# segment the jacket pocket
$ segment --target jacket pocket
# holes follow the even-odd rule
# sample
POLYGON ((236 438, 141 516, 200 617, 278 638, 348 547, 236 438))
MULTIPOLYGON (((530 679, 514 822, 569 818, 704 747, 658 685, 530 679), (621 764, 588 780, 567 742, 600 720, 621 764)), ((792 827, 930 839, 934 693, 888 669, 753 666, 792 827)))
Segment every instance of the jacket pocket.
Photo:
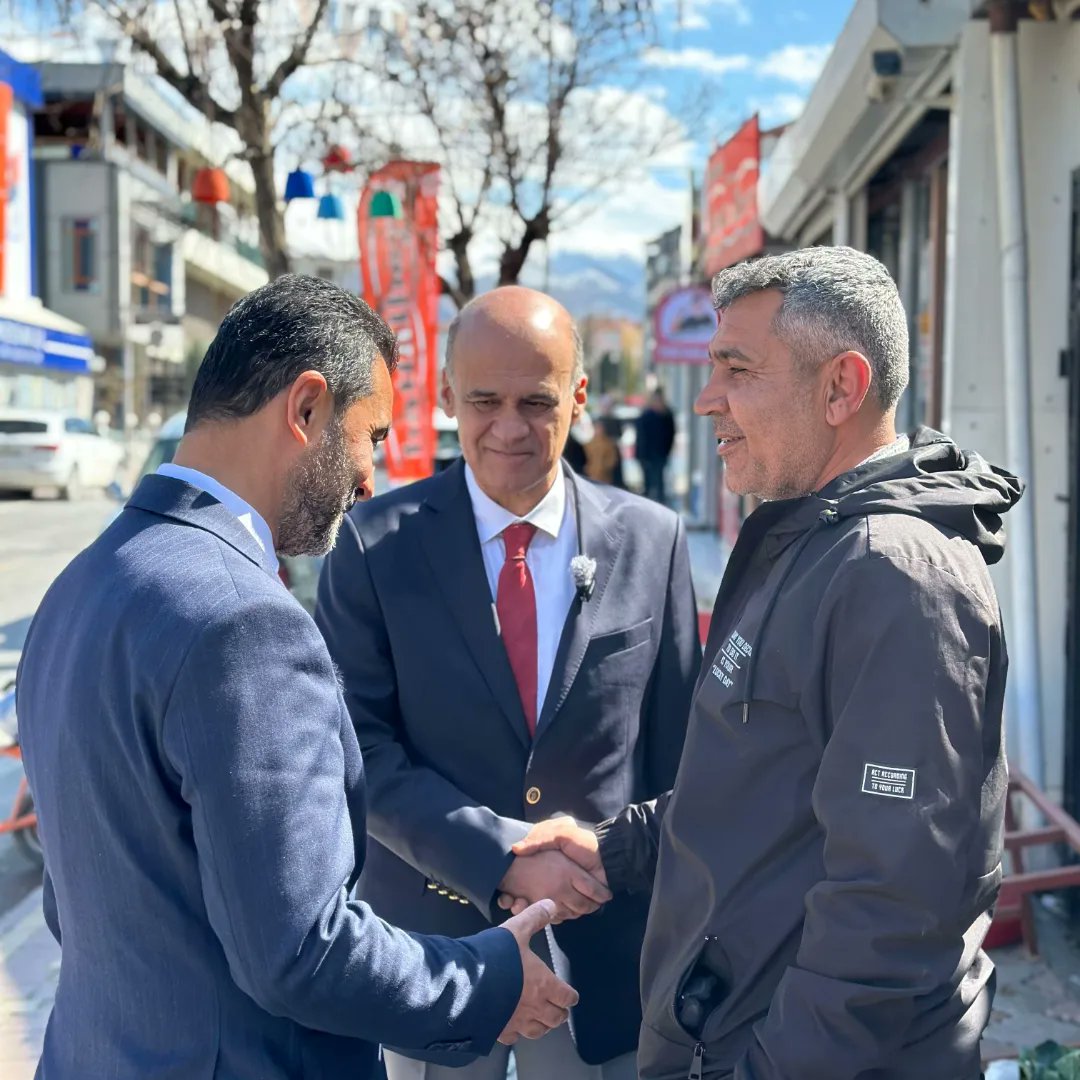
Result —
POLYGON ((591 638, 586 656, 589 662, 595 662, 630 650, 651 640, 652 618, 650 617, 625 629, 610 632, 591 638))
POLYGON ((669 1007, 670 1017, 681 1032, 696 1041, 701 1040, 707 1022, 720 1008, 727 996, 729 979, 727 959, 717 936, 707 935, 700 951, 682 975, 676 987, 674 998, 669 1007))

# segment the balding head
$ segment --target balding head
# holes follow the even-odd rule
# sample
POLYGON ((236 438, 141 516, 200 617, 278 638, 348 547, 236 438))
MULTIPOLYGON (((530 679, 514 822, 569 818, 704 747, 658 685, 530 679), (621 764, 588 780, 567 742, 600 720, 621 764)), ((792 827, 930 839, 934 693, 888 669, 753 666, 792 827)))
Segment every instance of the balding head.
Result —
POLYGON ((500 288, 475 299, 463 308, 450 328, 442 390, 444 409, 457 419, 462 452, 480 487, 489 497, 516 515, 525 516, 544 496, 555 482, 570 426, 583 409, 586 399, 580 340, 568 311, 543 293, 517 286, 500 288))
POLYGON ((503 286, 474 298, 458 312, 448 328, 446 343, 446 368, 452 375, 454 350, 459 333, 470 328, 478 332, 501 335, 509 345, 518 342, 534 345, 550 339, 569 341, 572 351, 571 385, 576 385, 584 376, 584 349, 578 328, 567 309, 547 294, 521 286, 503 286))

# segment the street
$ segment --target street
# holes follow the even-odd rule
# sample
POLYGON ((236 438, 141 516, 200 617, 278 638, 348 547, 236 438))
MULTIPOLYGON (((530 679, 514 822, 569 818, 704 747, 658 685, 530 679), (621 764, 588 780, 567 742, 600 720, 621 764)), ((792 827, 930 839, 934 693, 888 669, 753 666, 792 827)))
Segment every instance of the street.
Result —
MULTIPOLYGON (((93 492, 74 504, 49 498, 36 499, 0 497, 0 688, 12 682, 31 618, 50 584, 67 563, 98 534, 115 511, 115 503, 93 492)), ((10 836, 0 836, 0 914, 9 910, 38 884, 41 876, 25 859, 10 836)), ((0 815, 6 816, 12 807, 21 773, 19 762, 0 757, 0 815)))

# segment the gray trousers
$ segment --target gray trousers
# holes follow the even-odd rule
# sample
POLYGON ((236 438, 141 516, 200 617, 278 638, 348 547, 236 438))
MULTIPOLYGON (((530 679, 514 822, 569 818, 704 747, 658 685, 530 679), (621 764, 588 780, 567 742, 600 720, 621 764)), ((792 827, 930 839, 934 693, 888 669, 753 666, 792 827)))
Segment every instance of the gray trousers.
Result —
POLYGON ((434 1065, 400 1056, 388 1051, 384 1052, 387 1080, 506 1080, 511 1048, 514 1055, 518 1080, 637 1080, 636 1055, 630 1053, 598 1066, 587 1065, 579 1058, 568 1029, 565 1024, 537 1040, 520 1039, 513 1048, 498 1044, 489 1055, 461 1068, 434 1065))

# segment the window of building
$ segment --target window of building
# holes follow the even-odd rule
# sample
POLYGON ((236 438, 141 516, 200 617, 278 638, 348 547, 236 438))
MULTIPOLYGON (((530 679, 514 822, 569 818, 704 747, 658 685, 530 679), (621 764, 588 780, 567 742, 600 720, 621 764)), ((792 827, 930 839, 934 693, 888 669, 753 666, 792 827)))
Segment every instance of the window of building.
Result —
POLYGON ((94 293, 99 291, 100 286, 98 268, 99 226, 97 218, 67 218, 62 221, 63 239, 63 270, 65 291, 94 293))

